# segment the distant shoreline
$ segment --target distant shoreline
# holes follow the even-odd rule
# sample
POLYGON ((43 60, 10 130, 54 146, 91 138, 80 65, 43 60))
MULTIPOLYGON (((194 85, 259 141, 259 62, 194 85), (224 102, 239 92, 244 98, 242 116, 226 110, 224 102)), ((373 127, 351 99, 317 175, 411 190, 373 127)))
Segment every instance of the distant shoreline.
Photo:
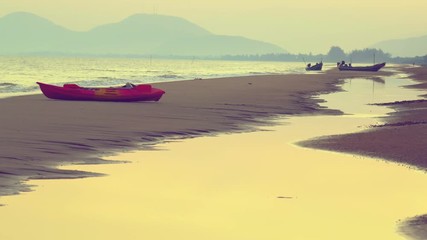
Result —
POLYGON ((0 57, 48 57, 71 58, 114 58, 145 59, 180 60, 202 60, 225 61, 254 62, 302 62, 313 63, 321 61, 332 64, 342 60, 347 60, 348 62, 364 64, 372 64, 372 53, 376 53, 380 55, 376 60, 377 63, 382 62, 397 64, 413 64, 419 66, 427 66, 427 57, 422 55, 411 57, 392 57, 383 52, 379 49, 366 49, 366 52, 355 58, 353 56, 353 52, 362 51, 360 50, 355 50, 350 53, 340 57, 334 56, 329 56, 326 54, 315 54, 317 55, 307 54, 279 53, 275 52, 264 54, 234 54, 212 55, 203 55, 161 54, 130 54, 122 53, 108 54, 86 53, 49 52, 29 52, 17 54, 0 53, 0 57))

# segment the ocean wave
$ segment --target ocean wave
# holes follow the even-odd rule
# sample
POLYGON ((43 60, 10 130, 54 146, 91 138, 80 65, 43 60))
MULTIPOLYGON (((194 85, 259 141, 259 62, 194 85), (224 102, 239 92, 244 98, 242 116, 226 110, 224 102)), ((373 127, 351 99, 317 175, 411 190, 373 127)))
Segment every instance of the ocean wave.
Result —
POLYGON ((0 83, 0 87, 6 87, 14 86, 18 85, 14 83, 10 83, 6 82, 7 83, 0 83))
POLYGON ((265 75, 278 74, 275 72, 256 72, 252 71, 254 72, 249 72, 250 75, 265 75))
POLYGON ((135 84, 146 83, 147 81, 139 79, 118 78, 110 77, 99 77, 96 79, 88 79, 82 80, 70 81, 59 83, 59 85, 61 85, 67 83, 74 83, 79 85, 83 87, 102 87, 111 86, 122 85, 128 82, 134 83, 135 84))
POLYGON ((37 91, 38 87, 37 85, 31 86, 26 86, 13 83, 0 83, 0 93, 10 93, 29 92, 37 91))
POLYGON ((117 70, 113 69, 108 69, 92 68, 85 68, 87 69, 82 69, 88 71, 92 71, 107 72, 117 72, 117 70))
POLYGON ((173 71, 163 70, 147 70, 143 72, 148 73, 167 73, 165 74, 173 73, 173 71))
POLYGON ((173 79, 182 79, 183 77, 178 75, 172 74, 165 74, 157 76, 160 78, 173 79))
MULTIPOLYGON (((272 62, 264 63, 242 62, 214 61, 205 61, 195 62, 194 65, 188 65, 188 61, 174 60, 158 60, 155 65, 145 66, 135 65, 134 59, 128 60, 105 59, 109 65, 94 63, 92 59, 81 59, 75 60, 66 58, 62 60, 55 58, 44 58, 39 60, 38 64, 29 68, 22 68, 22 61, 11 63, 9 70, 2 75, 5 79, 0 82, 0 92, 5 93, 10 92, 14 93, 36 91, 38 87, 35 81, 43 79, 45 83, 61 86, 66 83, 74 83, 84 87, 100 87, 119 86, 129 82, 136 84, 149 83, 169 82, 196 79, 208 79, 226 77, 269 74, 296 73, 306 73, 300 63, 276 63, 272 62), (20 76, 16 79, 6 79, 13 76, 20 76)), ((34 62, 32 57, 27 63, 34 62)))

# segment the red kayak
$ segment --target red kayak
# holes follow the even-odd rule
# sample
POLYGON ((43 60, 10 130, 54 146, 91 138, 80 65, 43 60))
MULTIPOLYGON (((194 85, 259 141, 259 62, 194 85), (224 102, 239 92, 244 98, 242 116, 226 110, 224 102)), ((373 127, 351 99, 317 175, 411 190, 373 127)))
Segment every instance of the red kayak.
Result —
POLYGON ((138 101, 158 101, 165 92, 163 90, 155 88, 148 84, 135 85, 128 83, 122 87, 89 88, 81 87, 76 84, 65 84, 61 87, 38 82, 37 83, 45 96, 52 99, 69 100, 96 101, 119 101, 123 102, 138 101))

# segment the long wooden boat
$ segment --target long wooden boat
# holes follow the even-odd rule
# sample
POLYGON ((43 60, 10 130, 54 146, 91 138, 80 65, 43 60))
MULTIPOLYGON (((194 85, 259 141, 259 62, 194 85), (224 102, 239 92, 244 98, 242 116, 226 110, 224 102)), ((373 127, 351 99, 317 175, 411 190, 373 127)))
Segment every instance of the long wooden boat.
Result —
POLYGON ((62 86, 58 86, 37 82, 41 90, 45 96, 52 99, 69 100, 92 101, 118 101, 122 102, 141 101, 159 101, 165 91, 155 88, 148 84, 133 85, 129 83, 122 87, 111 87, 89 88, 81 87, 76 84, 65 84, 62 86))
POLYGON ((308 66, 304 69, 307 71, 321 71, 323 66, 323 62, 319 62, 321 63, 315 63, 317 64, 310 66, 312 65, 306 65, 308 66))
POLYGON ((381 63, 369 66, 352 66, 344 64, 340 64, 338 67, 340 71, 371 71, 375 72, 380 70, 380 69, 386 65, 386 63, 384 62, 382 63, 381 63))

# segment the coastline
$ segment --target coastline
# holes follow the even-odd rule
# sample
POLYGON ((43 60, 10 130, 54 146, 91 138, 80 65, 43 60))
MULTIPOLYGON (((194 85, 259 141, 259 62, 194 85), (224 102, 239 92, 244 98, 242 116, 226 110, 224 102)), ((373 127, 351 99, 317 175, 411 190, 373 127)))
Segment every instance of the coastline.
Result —
MULTIPOLYGON (((379 105, 386 105, 396 110, 384 118, 386 124, 374 126, 367 131, 336 136, 326 136, 320 139, 311 140, 303 142, 299 145, 310 147, 335 151, 351 153, 381 158, 409 165, 426 170, 427 168, 427 150, 425 147, 425 138, 427 130, 427 122, 424 120, 427 113, 427 103, 424 99, 426 95, 420 91, 420 97, 414 100, 388 103, 379 103, 379 105)), ((427 89, 427 68, 423 67, 419 67, 411 68, 400 68, 410 76, 407 77, 421 83, 407 87, 423 90, 427 89)))
MULTIPOLYGON (((338 111, 319 107, 320 100, 313 97, 321 93, 340 91, 339 85, 343 79, 360 78, 382 79, 380 77, 393 75, 394 71, 385 71, 373 73, 357 72, 342 73, 335 69, 319 74, 295 74, 237 77, 194 80, 153 84, 154 86, 166 90, 166 95, 158 102, 140 102, 132 103, 60 101, 48 99, 41 94, 13 97, 0 99, 0 108, 4 113, 0 118, 0 122, 4 128, 0 129, 0 139, 2 143, 0 147, 0 178, 3 182, 0 186, 0 196, 11 195, 33 190, 25 181, 32 179, 51 179, 78 178, 103 176, 99 173, 57 169, 57 166, 75 164, 111 164, 116 162, 103 160, 102 157, 134 149, 150 149, 156 147, 156 143, 177 138, 189 138, 204 135, 232 132, 255 131, 259 126, 272 124, 271 120, 278 116, 330 114, 342 114, 338 111)), ((420 99, 399 102, 381 103, 397 110, 385 117, 386 124, 374 126, 370 130, 349 134, 324 137, 301 142, 300 146, 378 157, 427 170, 423 137, 427 126, 424 117, 427 112, 427 101, 421 98, 426 95, 420 95, 420 99)), ((406 235, 416 239, 425 239, 427 235, 427 215, 420 215, 399 222, 399 230, 406 235)), ((427 67, 398 67, 398 71, 407 73, 409 78, 421 82, 408 87, 423 90, 427 88, 427 67)))
POLYGON ((309 114, 338 114, 337 111, 319 108, 319 101, 312 97, 319 93, 339 91, 338 84, 342 78, 368 77, 391 75, 387 72, 369 73, 341 73, 334 69, 321 74, 298 74, 240 77, 161 83, 153 85, 167 92, 159 102, 137 102, 133 103, 60 101, 48 99, 41 94, 13 97, 0 100, 0 109, 3 113, 0 118, 0 124, 5 127, 0 129, 1 152, 0 175, 2 182, 0 189, 0 196, 16 194, 23 191, 30 191, 32 187, 25 184, 27 179, 53 179, 101 176, 97 173, 62 170, 55 168, 62 165, 80 164, 112 163, 100 157, 140 147, 151 148, 156 142, 174 138, 185 138, 222 132, 235 132, 252 130, 261 124, 271 124, 268 120, 277 116, 309 114))
MULTIPOLYGON (((425 91, 427 88, 427 67, 408 67, 399 69, 407 74, 409 78, 414 80, 419 83, 406 87, 420 89, 420 95, 418 99, 406 101, 387 103, 381 103, 381 105, 386 105, 396 110, 384 118, 386 124, 374 126, 368 130, 360 132, 348 134, 332 136, 327 136, 302 142, 298 144, 307 147, 335 151, 380 158, 399 163, 424 170, 427 170, 427 151, 426 147, 427 123, 425 116, 427 116, 427 104, 425 91)), ((427 215, 423 214, 403 221, 400 225, 400 230, 406 235, 416 239, 427 239, 427 215)))

